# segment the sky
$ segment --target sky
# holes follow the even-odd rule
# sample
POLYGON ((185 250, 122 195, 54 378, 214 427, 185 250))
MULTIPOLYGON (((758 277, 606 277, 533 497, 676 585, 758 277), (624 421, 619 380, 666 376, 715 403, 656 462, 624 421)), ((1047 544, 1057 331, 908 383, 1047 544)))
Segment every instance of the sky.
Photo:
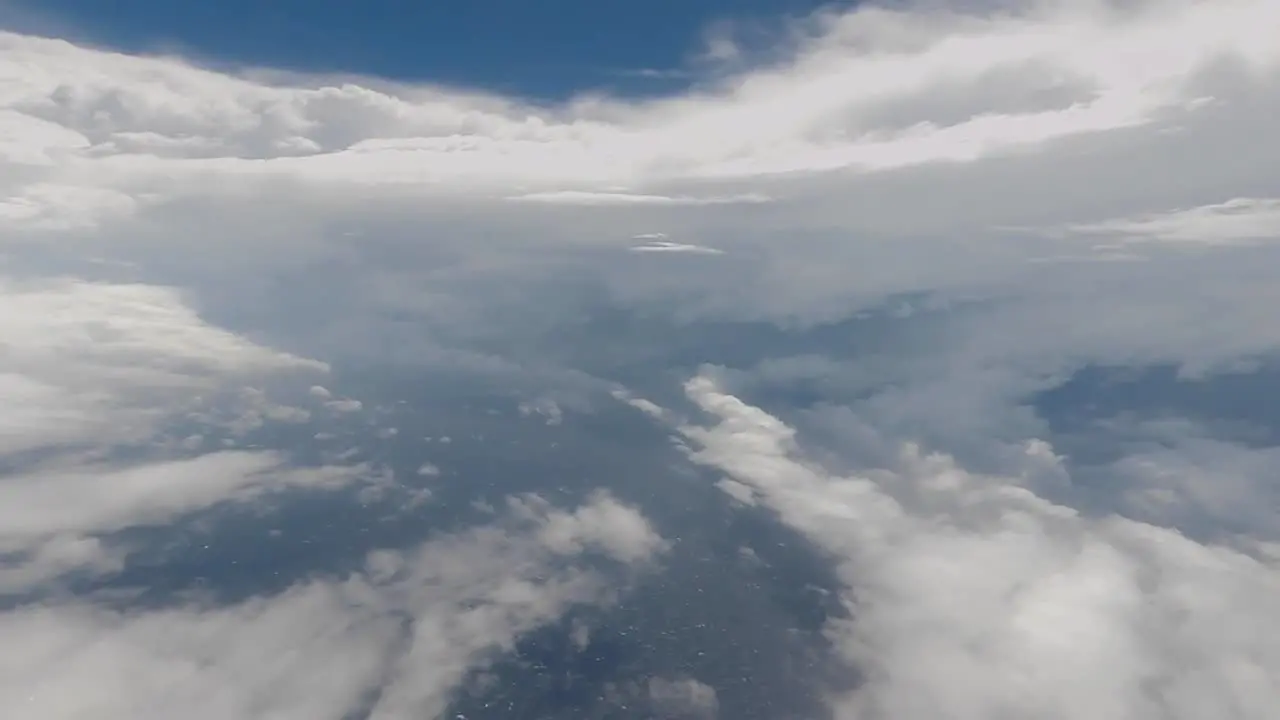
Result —
POLYGON ((817 8, 768 4, 534 8, 463 16, 407 4, 374 12, 314 3, 299 9, 124 4, 108 18, 89 4, 0 2, 0 539, 0 716, 40 720, 530 718, 804 720, 1131 720, 1270 719, 1280 701, 1280 417, 1273 408, 1280 347, 1280 149, 1271 126, 1280 109, 1280 6, 1269 0, 920 1, 817 8))
POLYGON ((75 36, 83 42, 135 52, 174 52, 212 64, 375 76, 384 79, 438 83, 545 99, 562 99, 584 90, 653 95, 688 86, 702 61, 700 45, 726 23, 753 26, 756 34, 766 36, 784 16, 804 17, 827 4, 810 0, 699 0, 609 4, 568 0, 539 5, 505 0, 436 3, 377 0, 358 4, 337 0, 260 3, 243 0, 185 5, 146 0, 127 0, 110 6, 78 0, 18 1, 0 9, 12 24, 31 31, 75 36))

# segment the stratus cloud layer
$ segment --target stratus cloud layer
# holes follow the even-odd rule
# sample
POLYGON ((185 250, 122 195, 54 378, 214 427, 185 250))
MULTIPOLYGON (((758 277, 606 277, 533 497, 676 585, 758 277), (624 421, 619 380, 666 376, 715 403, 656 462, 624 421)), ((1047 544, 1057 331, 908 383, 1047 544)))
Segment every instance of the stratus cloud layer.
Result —
MULTIPOLYGON (((1174 0, 1117 10, 1104 3, 1047 3, 1022 12, 977 16, 936 11, 871 9, 826 18, 786 61, 686 97, 636 103, 587 98, 559 108, 532 107, 494 98, 439 90, 383 91, 351 83, 326 86, 231 77, 164 59, 128 57, 74 47, 61 41, 0 34, 0 159, 32 171, 56 169, 50 182, 93 186, 207 172, 266 174, 350 183, 449 183, 451 187, 569 186, 562 189, 590 190, 686 179, 747 178, 768 174, 841 169, 876 170, 943 161, 966 161, 1080 135, 1163 122, 1204 105, 1198 82, 1217 65, 1232 62, 1255 74, 1275 70, 1280 54, 1269 31, 1280 23, 1280 10, 1271 0, 1174 0), (961 93, 939 106, 931 99, 943 92, 961 93)), ((30 204, 51 190, 16 195, 0 215, 47 222, 30 204)), ((110 208, 124 201, 101 199, 110 208)))
MULTIPOLYGON (((833 623, 828 632, 863 680, 859 689, 834 701, 838 717, 853 720, 1020 717, 1191 720, 1209 715, 1264 720, 1280 702, 1280 637, 1266 629, 1280 626, 1280 609, 1272 600, 1280 590, 1280 565, 1223 547, 1198 544, 1171 530, 1116 517, 1088 518, 1035 496, 1019 478, 990 477, 968 471, 949 458, 905 445, 891 467, 854 476, 833 475, 803 457, 793 430, 774 417, 719 390, 711 380, 698 377, 687 385, 688 396, 713 419, 709 425, 688 424, 679 431, 693 445, 692 459, 723 471, 735 481, 725 491, 763 503, 838 559, 852 621, 833 623)), ((1061 462, 1044 442, 1027 445, 1028 467, 1061 462)))

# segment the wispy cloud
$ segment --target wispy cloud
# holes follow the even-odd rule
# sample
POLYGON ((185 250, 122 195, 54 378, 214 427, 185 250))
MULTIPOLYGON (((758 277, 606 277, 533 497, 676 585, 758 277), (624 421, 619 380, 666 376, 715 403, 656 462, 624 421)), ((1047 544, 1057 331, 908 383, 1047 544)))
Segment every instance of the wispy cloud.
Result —
POLYGON ((725 253, 721 250, 698 245, 657 240, 630 247, 630 252, 651 253, 680 253, 718 255, 725 253))
POLYGON ((748 204, 768 203, 773 199, 762 194, 751 194, 724 196, 694 196, 680 195, 676 196, 624 193, 617 192, 554 191, 516 196, 507 199, 518 201, 576 205, 642 205, 687 206, 748 204))
POLYGON ((1268 198, 1237 198, 1226 202, 1185 209, 1069 226, 1061 232, 1099 237, 1122 242, 1160 242, 1205 245, 1214 245, 1261 242, 1280 240, 1280 199, 1268 198))

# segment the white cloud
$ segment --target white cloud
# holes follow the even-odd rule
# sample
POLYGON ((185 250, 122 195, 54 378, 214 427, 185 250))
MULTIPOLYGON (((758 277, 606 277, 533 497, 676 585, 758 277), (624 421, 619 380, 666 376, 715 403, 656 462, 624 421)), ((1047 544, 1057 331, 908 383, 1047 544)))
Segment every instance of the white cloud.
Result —
POLYGON ((723 254, 723 250, 698 245, 672 242, 668 241, 651 241, 644 244, 630 247, 630 252, 653 253, 683 253, 716 255, 723 254))
POLYGON ((0 382, 11 399, 0 411, 0 453, 66 444, 126 442, 151 437, 161 419, 185 409, 197 409, 201 393, 211 393, 238 376, 245 379, 280 371, 324 371, 325 365, 259 346, 224 330, 210 326, 185 305, 174 289, 137 284, 115 284, 66 278, 26 281, 0 277, 0 337, 4 337, 5 351, 0 358, 0 382))
POLYGON ((282 457, 270 452, 215 452, 184 460, 117 466, 80 462, 23 472, 0 481, 0 555, 0 594, 28 589, 73 570, 109 573, 119 569, 132 548, 102 538, 128 528, 169 525, 190 514, 226 502, 244 502, 278 490, 293 487, 333 489, 361 481, 368 469, 360 467, 289 468, 282 457))
POLYGON ((717 694, 714 688, 693 678, 670 679, 655 677, 649 679, 648 686, 649 697, 655 708, 665 716, 707 718, 717 717, 719 703, 717 694))
MULTIPOLYGON (((533 189, 529 197, 609 199, 603 187, 697 178, 746 178, 767 174, 841 169, 880 170, 926 163, 968 161, 1084 135, 1160 123, 1171 113, 1194 110, 1203 97, 1198 81, 1219 62, 1234 61, 1254 74, 1274 71, 1280 56, 1265 30, 1280 20, 1270 0, 1174 1, 1118 10, 1105 3, 1036 3, 988 16, 907 7, 896 11, 873 8, 827 16, 785 61, 740 73, 688 97, 632 102, 592 99, 550 108, 440 89, 417 90, 411 98, 361 85, 269 84, 201 70, 167 58, 137 58, 74 47, 61 41, 2 34, 0 129, 10 160, 31 167, 59 166, 75 177, 134 182, 177 173, 267 174, 346 183, 410 183, 441 191, 526 184, 558 185, 569 193, 541 196, 533 189), (941 89, 979 85, 996 75, 1028 97, 1049 91, 1063 96, 1048 106, 1000 110, 995 100, 962 115, 931 115, 925 104, 901 113, 941 89)), ((663 193, 642 193, 628 198, 663 198, 663 193)))
MULTIPOLYGON (((665 542, 648 525, 643 518, 626 506, 606 495, 595 495, 590 503, 569 514, 559 514, 550 518, 540 532, 539 539, 548 548, 556 552, 569 555, 576 554, 586 547, 594 546, 623 562, 635 562, 654 555, 665 547, 665 542)), ((526 503, 515 507, 522 513, 546 513, 546 506, 535 498, 526 503)))
POLYGON ((714 205, 754 204, 771 202, 772 198, 761 194, 750 194, 726 196, 676 196, 606 192, 568 191, 552 191, 515 196, 507 199, 516 201, 574 205, 642 205, 689 206, 714 205))
POLYGON ((173 423, 197 422, 202 432, 226 430, 238 436, 271 422, 300 423, 310 419, 304 410, 273 402, 265 392, 248 384, 275 374, 325 372, 325 365, 261 346, 203 321, 174 289, 134 283, 89 282, 71 277, 23 280, 0 276, 0 385, 7 401, 0 410, 0 459, 7 467, 0 485, 0 592, 23 591, 72 571, 111 572, 120 568, 132 549, 110 539, 118 530, 146 526, 164 526, 223 502, 243 502, 286 487, 335 488, 358 481, 366 471, 359 467, 292 468, 284 456, 269 452, 220 452, 191 456, 205 444, 198 434, 171 439, 173 423), (109 459, 122 448, 132 448, 137 459, 126 462, 109 459))
POLYGON ((358 412, 363 409, 363 403, 355 399, 345 398, 347 399, 339 399, 329 400, 325 402, 325 406, 337 412, 344 413, 358 412))
POLYGON ((282 467, 282 458, 271 453, 227 452, 203 455, 192 459, 120 468, 79 466, 67 471, 48 470, 11 477, 0 486, 0 497, 4 497, 3 536, 29 538, 69 532, 82 533, 117 530, 128 526, 165 523, 182 514, 230 498, 242 498, 268 489, 296 485, 332 485, 350 481, 354 468, 289 469, 282 467))
POLYGON ((563 423, 564 415, 563 411, 559 404, 550 398, 540 398, 534 401, 522 402, 518 405, 518 412, 525 417, 536 415, 542 417, 547 425, 559 425, 563 423))
POLYGON ((1116 239, 1123 242, 1160 241, 1178 243, 1213 245, 1280 240, 1280 199, 1237 198, 1226 202, 1138 217, 1069 226, 1066 230, 1071 233, 1100 236, 1116 239))
MULTIPOLYGON (((603 494, 570 514, 533 500, 515 501, 515 514, 500 523, 429 541, 413 550, 372 552, 363 570, 346 578, 312 580, 280 593, 218 608, 197 602, 159 609, 118 610, 83 599, 22 606, 0 613, 0 629, 10 650, 0 661, 0 713, 58 720, 91 714, 109 720, 167 718, 178 714, 196 719, 236 717, 343 718, 365 709, 372 718, 439 717, 468 670, 482 665, 524 633, 556 619, 572 605, 609 603, 614 590, 599 572, 563 563, 567 540, 578 549, 601 542, 610 546, 606 528, 569 523, 585 536, 559 536, 554 547, 538 541, 546 527, 566 528, 565 519, 603 511, 631 526, 646 524, 642 517, 603 494)), ((626 554, 619 559, 642 561, 650 556, 626 554)))
POLYGON ((135 211, 137 203, 134 198, 113 190, 101 188, 41 183, 25 187, 20 193, 0 200, 0 222, 18 227, 42 230, 63 230, 92 228, 102 221, 129 216, 135 211))
POLYGON ((1226 712, 1241 718, 1267 718, 1280 700, 1280 639, 1257 629, 1280 624, 1277 606, 1267 599, 1280 590, 1280 566, 1221 546, 1198 544, 1171 530, 1112 516, 1092 518, 1044 500, 1022 487, 1020 479, 987 476, 965 470, 948 457, 905 446, 890 467, 848 477, 829 473, 802 455, 793 428, 698 378, 688 384, 689 397, 714 419, 709 426, 687 425, 680 432, 696 446, 691 457, 752 488, 766 506, 837 558, 851 620, 830 622, 829 633, 862 681, 856 690, 832 700, 839 718, 987 718, 1000 716, 1186 718, 1226 712))

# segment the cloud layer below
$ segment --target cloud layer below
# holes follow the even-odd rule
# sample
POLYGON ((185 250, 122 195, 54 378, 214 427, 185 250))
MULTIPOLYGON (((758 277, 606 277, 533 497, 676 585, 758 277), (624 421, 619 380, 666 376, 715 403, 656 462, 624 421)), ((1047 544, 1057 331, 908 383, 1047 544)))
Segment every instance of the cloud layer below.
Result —
MULTIPOLYGON (((725 491, 767 506, 838 560, 851 620, 830 623, 828 633, 863 680, 855 691, 834 701, 838 718, 1035 717, 1197 718, 1209 712, 1244 718, 1264 718, 1280 694, 1280 640, 1261 629, 1280 625, 1280 613, 1269 599, 1280 591, 1280 567, 1271 559, 1247 555, 1227 547, 1198 544, 1171 530, 1114 516, 1090 517, 1040 498, 1018 477, 1004 478, 968 471, 949 457, 903 445, 891 466, 857 475, 835 475, 803 456, 794 430, 768 414, 720 391, 710 379, 698 377, 687 385, 688 395, 712 422, 682 426, 680 433, 693 444, 692 459, 722 471, 736 482, 725 491)), ((1059 462, 1042 441, 1026 447, 1033 463, 1059 462)))

